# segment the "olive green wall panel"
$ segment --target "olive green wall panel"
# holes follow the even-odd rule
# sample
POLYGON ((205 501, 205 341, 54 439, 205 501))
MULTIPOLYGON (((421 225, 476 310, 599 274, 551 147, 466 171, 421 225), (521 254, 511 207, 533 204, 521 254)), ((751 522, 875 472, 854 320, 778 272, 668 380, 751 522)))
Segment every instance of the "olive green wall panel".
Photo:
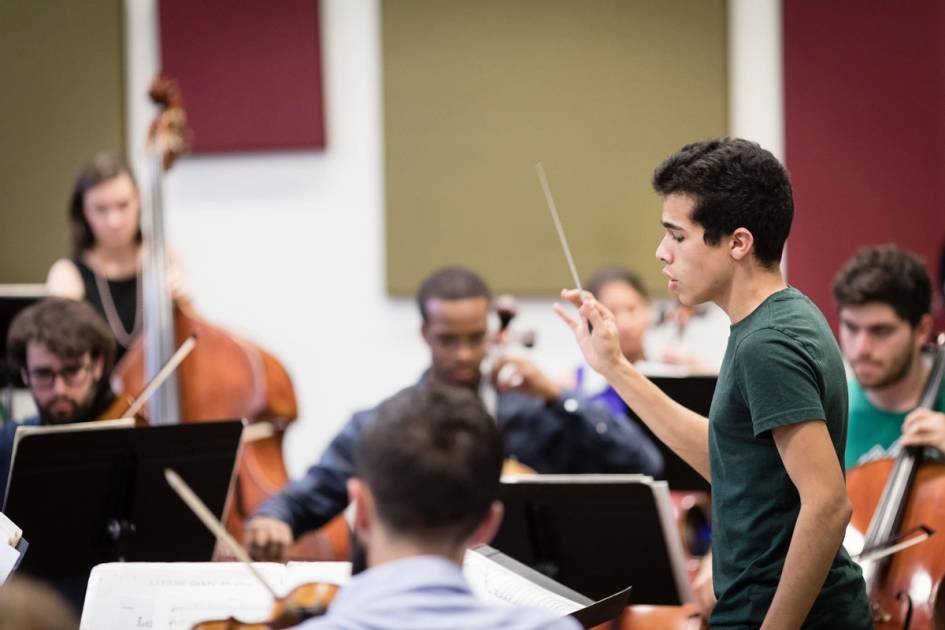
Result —
POLYGON ((636 268, 657 291, 663 284, 653 255, 660 235, 658 197, 649 189, 652 170, 664 157, 687 142, 727 133, 726 25, 724 0, 668 0, 659 2, 623 0, 383 0, 382 17, 386 192, 387 289, 394 294, 410 294, 428 271, 442 264, 466 264, 482 272, 497 290, 527 295, 549 295, 572 283, 535 174, 535 163, 542 160, 580 273, 586 277, 598 265, 616 262, 636 268))
POLYGON ((79 2, 48 0, 6 0, 0 3, 0 74, 4 82, 0 108, 0 162, 0 283, 21 282, 42 282, 53 259, 69 253, 66 207, 73 179, 80 165, 97 149, 124 149, 123 66, 123 21, 121 0, 83 0, 79 2))

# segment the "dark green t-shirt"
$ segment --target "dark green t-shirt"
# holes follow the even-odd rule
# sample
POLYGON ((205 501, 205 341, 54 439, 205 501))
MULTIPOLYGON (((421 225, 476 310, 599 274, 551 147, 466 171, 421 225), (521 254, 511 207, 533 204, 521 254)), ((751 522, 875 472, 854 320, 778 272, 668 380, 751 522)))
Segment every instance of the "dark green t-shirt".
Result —
MULTIPOLYGON (((772 295, 747 317, 733 325, 710 411, 709 448, 712 479, 713 545, 713 580, 718 601, 710 620, 712 628, 754 628, 761 624, 776 591, 799 510, 799 495, 782 462, 770 431, 774 428, 807 421, 825 421, 841 467, 846 436, 847 393, 844 369, 837 344, 821 312, 802 294, 791 287, 772 295)), ((823 588, 806 621, 804 628, 872 628, 862 573, 842 548, 837 554, 823 588)))

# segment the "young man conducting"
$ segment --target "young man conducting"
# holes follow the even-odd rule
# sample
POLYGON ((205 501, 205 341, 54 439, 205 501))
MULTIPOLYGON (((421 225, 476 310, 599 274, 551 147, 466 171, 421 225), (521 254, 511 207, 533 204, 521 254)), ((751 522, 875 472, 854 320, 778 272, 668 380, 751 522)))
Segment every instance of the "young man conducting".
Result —
POLYGON ((731 332, 708 419, 673 402, 635 370, 620 351, 614 317, 587 292, 565 291, 562 295, 580 309, 580 321, 556 304, 557 313, 571 326, 588 364, 601 373, 654 433, 712 483, 714 587, 718 600, 710 618, 712 628, 868 628, 872 626, 862 575, 840 546, 851 511, 845 490, 843 464, 847 407, 846 384, 840 352, 824 317, 804 295, 787 285, 778 266, 793 217, 792 191, 787 172, 771 154, 754 143, 739 139, 718 139, 687 145, 656 168, 652 185, 663 198, 661 222, 666 231, 656 251, 671 290, 685 306, 713 301, 731 318, 731 332))

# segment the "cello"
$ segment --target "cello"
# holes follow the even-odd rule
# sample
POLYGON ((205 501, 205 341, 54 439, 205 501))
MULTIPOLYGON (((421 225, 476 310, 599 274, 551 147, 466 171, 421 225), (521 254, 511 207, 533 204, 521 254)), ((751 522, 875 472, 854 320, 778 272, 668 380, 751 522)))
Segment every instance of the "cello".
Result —
MULTIPOLYGON (((202 319, 188 302, 173 302, 167 290, 167 266, 162 198, 162 176, 187 148, 190 135, 179 89, 175 81, 159 75, 152 84, 148 94, 161 110, 149 129, 149 156, 144 181, 147 189, 143 195, 141 221, 143 256, 142 289, 144 312, 144 331, 113 371, 113 382, 119 383, 122 391, 139 392, 187 337, 195 336, 199 340, 190 356, 181 364, 178 371, 157 390, 148 404, 148 421, 153 425, 244 418, 249 421, 226 516, 227 529, 238 538, 242 536, 245 519, 266 499, 277 492, 289 481, 281 453, 284 430, 298 415, 295 392, 287 371, 273 355, 256 345, 202 319)), ((324 541, 308 556, 326 555, 324 541)))
MULTIPOLYGON (((878 460, 851 469, 847 475, 848 492, 853 508, 851 528, 864 536, 863 550, 860 556, 876 628, 881 630, 890 629, 945 628, 945 537, 934 532, 945 527, 945 464, 925 461, 923 448, 906 447, 893 459, 878 460)), ((919 408, 932 409, 945 373, 945 347, 940 340, 930 374, 919 401, 919 408)))

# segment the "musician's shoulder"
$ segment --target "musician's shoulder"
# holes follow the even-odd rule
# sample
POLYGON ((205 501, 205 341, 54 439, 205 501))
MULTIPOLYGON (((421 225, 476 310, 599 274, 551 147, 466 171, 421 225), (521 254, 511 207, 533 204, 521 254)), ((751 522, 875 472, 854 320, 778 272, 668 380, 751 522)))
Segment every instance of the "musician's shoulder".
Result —
POLYGON ((70 298, 79 300, 84 298, 85 293, 83 280, 75 263, 70 258, 60 258, 53 263, 47 275, 46 286, 47 292, 51 295, 70 298))

